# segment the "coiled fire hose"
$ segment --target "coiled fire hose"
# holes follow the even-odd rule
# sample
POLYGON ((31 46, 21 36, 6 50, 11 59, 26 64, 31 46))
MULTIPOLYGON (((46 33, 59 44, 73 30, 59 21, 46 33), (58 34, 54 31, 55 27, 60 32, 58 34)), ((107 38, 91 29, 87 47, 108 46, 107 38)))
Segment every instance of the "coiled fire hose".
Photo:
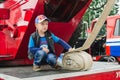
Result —
POLYGON ((95 39, 97 35, 105 21, 111 10, 115 2, 115 0, 107 0, 106 6, 105 6, 103 11, 101 15, 98 19, 97 23, 96 23, 94 28, 93 29, 92 33, 90 34, 85 42, 82 47, 76 49, 72 51, 64 53, 64 55, 62 59, 62 63, 61 65, 64 69, 71 70, 87 70, 91 68, 93 63, 93 61, 91 55, 86 52, 82 51, 88 49, 91 45, 95 39))

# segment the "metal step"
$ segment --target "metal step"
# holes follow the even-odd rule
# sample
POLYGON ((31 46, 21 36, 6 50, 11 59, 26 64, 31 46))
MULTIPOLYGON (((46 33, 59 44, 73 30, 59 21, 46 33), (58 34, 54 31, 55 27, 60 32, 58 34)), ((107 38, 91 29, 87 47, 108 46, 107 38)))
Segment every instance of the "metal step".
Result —
POLYGON ((14 56, 12 55, 9 54, 5 55, 0 55, 0 58, 6 58, 14 56))

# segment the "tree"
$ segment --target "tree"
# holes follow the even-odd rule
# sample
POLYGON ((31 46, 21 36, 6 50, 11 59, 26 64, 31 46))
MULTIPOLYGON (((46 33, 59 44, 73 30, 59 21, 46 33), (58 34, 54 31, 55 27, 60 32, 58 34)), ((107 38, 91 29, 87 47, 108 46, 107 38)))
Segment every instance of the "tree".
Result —
MULTIPOLYGON (((83 20, 82 24, 87 23, 88 25, 88 26, 85 26, 84 25, 82 26, 83 28, 84 29, 84 27, 86 27, 86 29, 88 28, 89 24, 90 25, 92 20, 99 17, 101 14, 103 10, 105 5, 107 2, 107 0, 93 0, 91 4, 90 5, 90 6, 86 12, 84 16, 82 22, 83 20)), ((115 4, 110 14, 110 15, 114 15, 117 14, 118 10, 118 6, 119 8, 118 4, 115 4)), ((82 30, 81 36, 82 35, 86 35, 84 37, 86 37, 87 37, 86 32, 85 33, 86 30, 83 30, 82 30)), ((104 28, 106 27, 103 27, 101 31, 102 31, 101 35, 103 33, 104 34, 106 30, 104 28)), ((80 37, 83 38, 83 37, 83 36, 80 37)))
MULTIPOLYGON (((88 28, 92 20, 99 17, 100 16, 107 1, 108 0, 93 0, 91 4, 90 5, 90 6, 83 17, 83 18, 80 22, 77 28, 73 34, 71 38, 68 43, 73 47, 76 46, 77 43, 81 38, 82 40, 87 38, 87 34, 86 31, 88 28)), ((113 15, 117 13, 118 11, 118 6, 116 3, 113 9, 110 14, 111 15, 113 15)), ((102 31, 102 34, 104 34, 105 30, 105 26, 101 31, 102 31)))

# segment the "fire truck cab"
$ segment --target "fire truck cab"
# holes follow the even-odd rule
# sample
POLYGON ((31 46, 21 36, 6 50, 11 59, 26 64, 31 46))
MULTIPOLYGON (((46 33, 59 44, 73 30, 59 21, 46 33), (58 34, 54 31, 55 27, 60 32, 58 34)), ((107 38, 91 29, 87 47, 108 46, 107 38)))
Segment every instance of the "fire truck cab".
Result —
MULTIPOLYGON (((98 36, 97 36, 95 41, 93 43, 91 47, 91 54, 94 56, 98 56, 93 58, 96 60, 100 60, 102 55, 102 57, 105 56, 110 56, 115 57, 115 59, 119 62, 120 62, 120 58, 119 60, 120 54, 120 15, 113 15, 115 16, 111 16, 107 17, 106 21, 103 26, 99 33, 98 32, 98 36), (105 32, 102 34, 100 33, 105 32)), ((89 29, 87 30, 88 34, 91 33, 92 29, 93 29, 95 24, 97 21, 97 19, 96 19, 94 20, 93 20, 89 29)))

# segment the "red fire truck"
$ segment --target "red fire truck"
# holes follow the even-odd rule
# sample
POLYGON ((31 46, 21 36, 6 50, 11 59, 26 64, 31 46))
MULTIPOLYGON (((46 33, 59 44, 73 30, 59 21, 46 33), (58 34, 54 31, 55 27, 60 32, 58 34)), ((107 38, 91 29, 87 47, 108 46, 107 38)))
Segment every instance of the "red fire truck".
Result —
MULTIPOLYGON (((120 48, 119 42, 120 32, 119 34, 120 19, 120 15, 113 15, 115 16, 111 16, 107 17, 107 18, 103 26, 103 27, 99 33, 96 39, 91 47, 91 52, 94 57, 95 60, 105 60, 105 59, 107 60, 111 58, 112 58, 113 61, 117 60, 119 64, 120 61, 119 56, 120 58, 119 51, 119 46, 120 48), (105 32, 102 34, 100 33, 105 32)), ((88 31, 91 33, 92 29, 93 29, 95 24, 97 21, 97 19, 96 19, 92 21, 90 28, 88 31)))
MULTIPOLYGON (((9 65, 13 60, 13 63, 18 64, 31 64, 31 62, 27 57, 27 47, 30 34, 34 31, 35 31, 34 22, 35 17, 40 14, 44 14, 49 18, 51 19, 51 23, 49 25, 49 30, 50 30, 56 35, 60 37, 66 41, 67 43, 71 37, 73 33, 76 29, 81 19, 85 12, 92 0, 75 0, 77 1, 68 0, 64 1, 64 0, 26 0, 3 0, 3 3, 1 0, 0 7, 0 37, 1 35, 0 40, 0 62, 6 64, 9 62, 9 65)), ((58 55, 64 50, 59 46, 55 45, 57 49, 56 52, 57 56, 58 55)))

